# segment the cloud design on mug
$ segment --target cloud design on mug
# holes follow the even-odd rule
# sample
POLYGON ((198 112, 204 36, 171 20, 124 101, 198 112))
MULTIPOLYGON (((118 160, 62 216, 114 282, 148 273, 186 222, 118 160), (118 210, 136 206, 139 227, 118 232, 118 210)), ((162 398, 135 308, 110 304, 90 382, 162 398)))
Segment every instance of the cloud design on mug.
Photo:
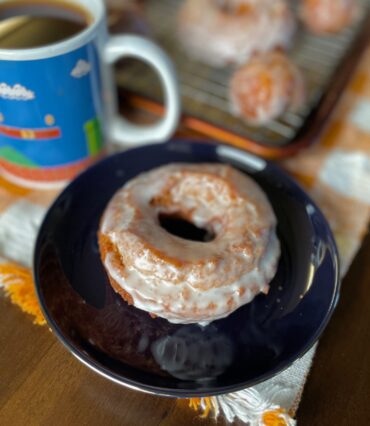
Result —
POLYGON ((0 83, 0 98, 11 100, 23 101, 27 101, 35 99, 35 93, 20 84, 15 84, 11 86, 4 82, 0 83))
POLYGON ((81 59, 79 60, 78 60, 70 75, 75 78, 80 78, 86 75, 90 72, 91 68, 91 67, 90 63, 85 60, 81 59))

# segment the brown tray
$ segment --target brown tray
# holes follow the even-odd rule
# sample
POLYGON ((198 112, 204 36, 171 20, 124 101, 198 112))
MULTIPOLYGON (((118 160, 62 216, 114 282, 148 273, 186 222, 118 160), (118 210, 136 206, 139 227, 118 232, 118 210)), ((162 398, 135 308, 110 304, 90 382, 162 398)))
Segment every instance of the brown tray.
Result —
MULTIPOLYGON (((305 106, 297 113, 289 112, 265 126, 252 127, 230 113, 227 93, 232 67, 217 69, 191 59, 183 51, 176 37, 176 14, 181 0, 150 0, 145 7, 145 16, 152 36, 167 52, 173 60, 178 73, 183 107, 183 124, 205 135, 269 158, 278 158, 290 155, 313 142, 331 113, 357 64, 362 52, 367 45, 370 35, 370 0, 362 0, 363 12, 358 22, 337 35, 329 36, 316 36, 300 27, 296 35, 294 45, 289 53, 291 57, 301 68, 306 80, 308 97, 305 106)), ((117 76, 120 93, 131 93, 131 101, 138 107, 157 114, 162 114, 160 86, 156 80, 153 72, 138 62, 129 62, 117 76)))

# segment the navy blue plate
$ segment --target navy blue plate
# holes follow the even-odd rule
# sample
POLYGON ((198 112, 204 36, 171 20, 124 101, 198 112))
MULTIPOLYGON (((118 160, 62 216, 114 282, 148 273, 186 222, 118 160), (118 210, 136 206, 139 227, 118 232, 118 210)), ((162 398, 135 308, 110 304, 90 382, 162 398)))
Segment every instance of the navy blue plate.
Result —
POLYGON ((267 379, 287 367, 310 348, 324 329, 334 309, 339 292, 338 257, 334 241, 326 220, 311 200, 293 180, 273 164, 228 146, 187 142, 178 140, 165 144, 153 145, 130 150, 108 158, 89 169, 70 184, 52 205, 41 227, 35 250, 34 269, 38 294, 46 319, 56 335, 73 354, 93 370, 114 381, 130 387, 158 394, 185 397, 226 393, 250 386, 267 379), (105 206, 116 190, 139 173, 170 162, 219 162, 228 163, 254 178, 267 194, 278 218, 278 235, 283 249, 278 269, 267 296, 261 294, 225 319, 218 320, 203 328, 197 325, 174 325, 161 318, 152 319, 147 313, 126 304, 111 288, 100 259, 97 243, 98 223, 105 206))

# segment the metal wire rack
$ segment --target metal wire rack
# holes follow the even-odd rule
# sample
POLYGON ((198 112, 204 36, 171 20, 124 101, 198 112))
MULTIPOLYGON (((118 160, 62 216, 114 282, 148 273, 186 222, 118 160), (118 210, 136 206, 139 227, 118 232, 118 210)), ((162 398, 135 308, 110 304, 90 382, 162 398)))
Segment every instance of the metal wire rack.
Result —
MULTIPOLYGON (((355 24, 336 35, 324 36, 315 36, 299 26, 294 42, 289 54, 293 61, 302 69, 306 82, 308 96, 305 105, 297 112, 287 112, 278 119, 271 122, 264 126, 256 127, 250 126, 230 113, 228 94, 228 86, 234 67, 221 68, 213 68, 189 58, 183 50, 177 38, 176 29, 176 16, 181 0, 156 0, 147 2, 146 11, 146 18, 154 39, 164 48, 173 60, 178 73, 184 113, 203 121, 221 127, 225 130, 265 145, 277 147, 286 145, 296 138, 313 110, 320 102, 331 80, 336 78, 338 67, 344 56, 352 46, 363 24, 370 5, 370 0, 361 0, 362 11, 361 18, 355 24)), ((137 94, 161 103, 161 94, 160 87, 151 71, 136 62, 129 66, 127 70, 119 75, 119 86, 126 87, 137 94)), ((295 8, 297 2, 292 2, 292 7, 295 8)))

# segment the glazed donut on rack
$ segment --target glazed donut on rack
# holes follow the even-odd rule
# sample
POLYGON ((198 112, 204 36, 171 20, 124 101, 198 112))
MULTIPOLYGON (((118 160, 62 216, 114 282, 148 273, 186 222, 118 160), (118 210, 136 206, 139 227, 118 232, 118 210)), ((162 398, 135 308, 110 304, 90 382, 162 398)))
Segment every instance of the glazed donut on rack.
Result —
POLYGON ((356 0, 303 0, 300 14, 303 21, 309 30, 317 34, 334 33, 340 32, 354 21, 358 14, 359 6, 356 0))
POLYGON ((189 56, 213 66, 221 67, 231 64, 240 64, 248 60, 253 53, 267 51, 275 47, 286 48, 290 46, 295 28, 295 20, 294 16, 285 0, 185 0, 178 13, 178 36, 181 43, 189 56))
POLYGON ((236 70, 232 77, 229 88, 230 107, 233 114, 239 116, 249 124, 258 126, 266 124, 270 121, 277 118, 283 113, 288 110, 296 110, 304 104, 305 96, 305 88, 303 76, 301 72, 295 64, 289 59, 285 53, 277 51, 256 55, 247 63, 243 66, 236 70))
POLYGON ((276 218, 265 194, 252 179, 228 165, 214 164, 174 164, 161 167, 142 174, 128 182, 113 196, 102 217, 98 237, 101 257, 112 287, 128 302, 154 316, 162 317, 173 323, 196 323, 205 324, 228 315, 244 304, 249 303, 258 293, 268 293, 269 283, 275 274, 280 253, 280 246, 275 230, 276 218), (208 238, 202 241, 196 241, 174 235, 161 225, 161 217, 180 218, 206 231, 208 238))

